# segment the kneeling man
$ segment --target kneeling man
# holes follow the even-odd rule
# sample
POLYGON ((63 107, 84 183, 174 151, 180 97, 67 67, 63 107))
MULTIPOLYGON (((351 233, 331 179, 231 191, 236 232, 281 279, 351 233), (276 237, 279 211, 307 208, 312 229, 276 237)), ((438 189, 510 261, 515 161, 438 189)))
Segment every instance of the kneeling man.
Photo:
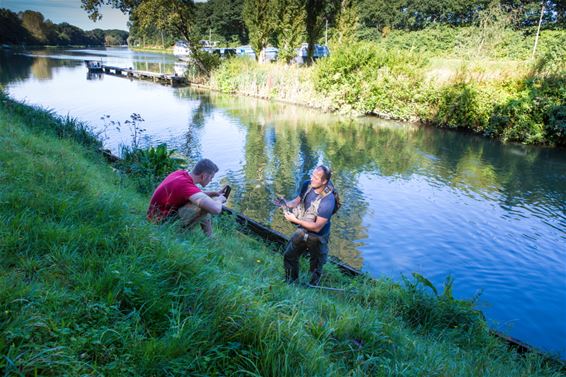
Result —
POLYGON ((219 169, 210 159, 201 159, 194 167, 192 171, 178 170, 168 175, 159 185, 153 193, 147 213, 147 218, 151 221, 159 223, 167 219, 178 217, 185 228, 189 228, 199 222, 203 231, 207 236, 212 236, 212 230, 210 214, 220 214, 222 210, 222 205, 226 200, 223 191, 215 192, 203 192, 196 184, 204 188, 212 180, 219 169))

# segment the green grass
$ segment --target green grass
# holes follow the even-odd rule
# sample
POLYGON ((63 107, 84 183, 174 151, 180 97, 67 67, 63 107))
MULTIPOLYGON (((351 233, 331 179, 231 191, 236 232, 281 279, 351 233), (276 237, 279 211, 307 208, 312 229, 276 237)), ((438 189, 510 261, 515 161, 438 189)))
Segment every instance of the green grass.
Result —
POLYGON ((400 285, 388 280, 348 279, 329 264, 325 270, 324 285, 344 288, 345 292, 328 292, 287 285, 283 282, 282 258, 269 245, 236 231, 235 221, 228 217, 215 220, 216 237, 208 240, 198 232, 179 233, 176 225, 156 226, 144 221, 148 196, 139 194, 127 177, 119 177, 97 154, 98 144, 78 121, 61 119, 43 110, 23 105, 3 96, 0 100, 0 263, 0 367, 6 375, 135 375, 154 376, 187 375, 195 376, 234 375, 257 376, 487 376, 561 376, 538 355, 519 356, 490 334, 480 315, 472 309, 473 303, 453 299, 448 292, 437 297, 426 285, 412 280, 400 285), (76 134, 64 124, 78 126, 76 134))

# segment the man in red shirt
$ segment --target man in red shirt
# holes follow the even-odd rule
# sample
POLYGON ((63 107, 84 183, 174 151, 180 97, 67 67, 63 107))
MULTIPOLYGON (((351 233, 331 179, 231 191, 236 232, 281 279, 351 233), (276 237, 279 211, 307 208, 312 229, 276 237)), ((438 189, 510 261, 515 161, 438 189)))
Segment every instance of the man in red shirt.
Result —
POLYGON ((222 191, 216 192, 204 192, 196 185, 198 184, 204 188, 211 181, 218 170, 217 166, 209 159, 201 159, 194 167, 191 172, 184 170, 178 170, 170 174, 161 182, 152 195, 146 217, 151 221, 158 223, 170 218, 179 217, 184 227, 188 228, 200 222, 202 229, 207 236, 212 236, 211 220, 209 214, 219 214, 222 210, 222 205, 226 200, 222 191))

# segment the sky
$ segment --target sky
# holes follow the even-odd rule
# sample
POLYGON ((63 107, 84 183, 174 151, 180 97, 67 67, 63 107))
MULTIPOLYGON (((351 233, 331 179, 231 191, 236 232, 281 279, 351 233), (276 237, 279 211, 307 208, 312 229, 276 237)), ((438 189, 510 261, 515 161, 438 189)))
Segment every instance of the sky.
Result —
POLYGON ((0 0, 0 8, 6 8, 16 13, 21 11, 30 10, 41 12, 45 18, 50 20, 55 23, 60 23, 65 22, 78 27, 86 31, 98 28, 103 29, 113 29, 128 30, 127 25, 128 17, 118 10, 105 7, 101 8, 102 19, 96 22, 91 21, 88 17, 86 12, 81 7, 81 0, 0 0))

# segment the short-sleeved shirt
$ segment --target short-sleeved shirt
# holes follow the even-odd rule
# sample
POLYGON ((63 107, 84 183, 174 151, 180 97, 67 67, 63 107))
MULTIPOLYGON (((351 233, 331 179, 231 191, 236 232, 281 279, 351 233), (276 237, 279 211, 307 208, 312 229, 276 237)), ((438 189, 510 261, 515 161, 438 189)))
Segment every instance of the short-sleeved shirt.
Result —
MULTIPOLYGON (((325 236, 329 234, 331 224, 330 219, 333 214, 334 209, 335 205, 335 198, 333 193, 329 193, 329 194, 322 198, 321 202, 319 206, 317 216, 319 216, 328 219, 327 223, 325 225, 319 232, 309 232, 321 236, 325 236)), ((304 203, 305 209, 308 209, 314 200, 317 198, 318 194, 313 189, 309 192, 305 198, 304 203)), ((308 180, 303 183, 299 194, 301 201, 308 188, 310 184, 310 180, 308 180)))
POLYGON ((166 177, 160 184, 153 193, 147 213, 147 219, 155 221, 161 221, 178 210, 179 208, 188 203, 190 197, 203 191, 196 186, 190 174, 185 170, 177 170, 166 177))

